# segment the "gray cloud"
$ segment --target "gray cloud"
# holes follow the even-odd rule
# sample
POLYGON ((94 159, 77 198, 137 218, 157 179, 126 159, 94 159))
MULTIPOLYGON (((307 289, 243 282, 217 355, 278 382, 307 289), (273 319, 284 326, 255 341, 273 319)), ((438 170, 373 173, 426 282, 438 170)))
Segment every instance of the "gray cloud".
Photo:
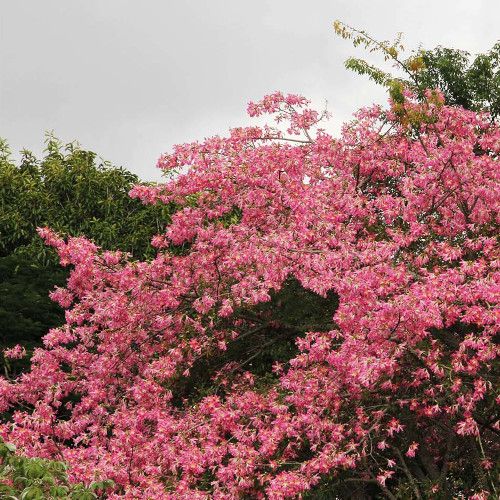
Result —
POLYGON ((391 38, 398 30, 405 33, 407 47, 446 45, 478 52, 490 48, 499 36, 500 3, 496 0, 460 0, 405 2, 393 0, 312 0, 308 2, 292 0, 131 1, 127 0, 0 0, 0 136, 7 138, 13 149, 27 148, 39 153, 45 130, 53 130, 65 141, 75 139, 114 163, 130 169, 145 179, 159 179, 154 163, 159 155, 176 143, 202 138, 248 122, 245 111, 247 101, 277 89, 304 94, 320 106, 326 99, 334 116, 331 126, 335 130, 360 106, 385 99, 383 92, 371 83, 344 70, 342 61, 354 52, 350 44, 334 36, 330 23, 337 18, 366 29, 379 38, 391 38))

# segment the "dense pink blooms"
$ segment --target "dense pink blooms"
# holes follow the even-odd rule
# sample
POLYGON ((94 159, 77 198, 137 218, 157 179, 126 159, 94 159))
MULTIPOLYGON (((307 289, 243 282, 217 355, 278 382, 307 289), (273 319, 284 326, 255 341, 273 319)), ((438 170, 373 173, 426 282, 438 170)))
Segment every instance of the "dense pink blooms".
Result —
POLYGON ((24 347, 20 345, 15 345, 14 347, 4 350, 4 355, 6 358, 15 359, 20 359, 26 356, 26 351, 24 347))
POLYGON ((401 120, 401 109, 374 107, 361 110, 337 139, 315 128, 321 117, 303 97, 276 93, 248 106, 250 116, 273 114, 293 138, 272 127, 234 129, 228 138, 214 137, 198 143, 180 145, 159 160, 161 169, 179 172, 161 186, 137 186, 130 194, 148 203, 174 203, 178 208, 166 233, 154 238, 157 255, 151 262, 137 262, 120 253, 103 252, 82 237, 63 241, 48 229, 40 229, 41 236, 60 253, 62 263, 73 266, 66 290, 56 289, 51 296, 67 309, 65 326, 51 330, 33 356, 31 371, 13 383, 1 385, 0 406, 17 408, 10 422, 3 423, 1 433, 27 454, 61 458, 68 462, 73 479, 89 481, 97 475, 113 479, 118 486, 116 495, 137 498, 231 499, 247 494, 254 498, 293 498, 317 484, 324 476, 357 469, 373 448, 386 458, 375 477, 380 485, 390 485, 399 459, 395 447, 411 458, 424 446, 437 456, 446 444, 440 434, 441 424, 461 435, 477 437, 487 429, 476 420, 496 404, 488 372, 499 352, 493 336, 498 333, 500 280, 496 235, 499 219, 499 174, 500 130, 487 116, 444 105, 434 92, 423 105, 408 96, 403 107, 408 119, 401 120), (198 358, 223 349, 256 326, 243 313, 264 302, 292 276, 305 288, 323 296, 334 290, 340 301, 329 331, 311 331, 297 339, 298 353, 287 365, 276 365, 273 385, 256 389, 252 375, 232 377, 237 365, 217 374, 224 394, 216 391, 193 404, 174 401, 177 381, 188 376, 198 358), (170 252, 171 245, 184 245, 184 252, 170 252))

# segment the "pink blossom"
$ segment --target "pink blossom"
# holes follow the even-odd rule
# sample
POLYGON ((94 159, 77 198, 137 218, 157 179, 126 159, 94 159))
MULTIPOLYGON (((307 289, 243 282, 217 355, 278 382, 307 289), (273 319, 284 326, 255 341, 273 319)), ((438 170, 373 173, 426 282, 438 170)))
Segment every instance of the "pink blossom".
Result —
POLYGON ((412 458, 415 457, 417 449, 418 451, 419 445, 417 442, 416 442, 412 442, 408 449, 405 455, 412 458))

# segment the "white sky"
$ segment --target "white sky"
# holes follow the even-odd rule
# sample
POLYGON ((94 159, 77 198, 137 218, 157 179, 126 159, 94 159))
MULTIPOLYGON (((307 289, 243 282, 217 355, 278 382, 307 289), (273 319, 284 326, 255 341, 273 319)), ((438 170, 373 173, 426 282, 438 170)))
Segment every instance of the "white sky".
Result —
POLYGON ((199 139, 217 133, 223 134, 228 128, 252 123, 245 116, 246 103, 275 90, 304 94, 319 106, 326 100, 333 115, 331 126, 334 131, 361 106, 386 100, 383 91, 371 82, 344 69, 343 62, 350 55, 364 55, 333 34, 332 23, 337 18, 368 31, 379 39, 392 38, 399 30, 405 33, 406 46, 432 48, 440 44, 476 53, 489 49, 500 37, 500 0, 309 0, 31 0, 0 0, 0 136, 6 138, 14 151, 25 147, 39 154, 43 147, 44 132, 51 129, 64 141, 76 140, 115 164, 124 166, 148 180, 160 178, 155 163, 160 154, 176 143, 199 139))

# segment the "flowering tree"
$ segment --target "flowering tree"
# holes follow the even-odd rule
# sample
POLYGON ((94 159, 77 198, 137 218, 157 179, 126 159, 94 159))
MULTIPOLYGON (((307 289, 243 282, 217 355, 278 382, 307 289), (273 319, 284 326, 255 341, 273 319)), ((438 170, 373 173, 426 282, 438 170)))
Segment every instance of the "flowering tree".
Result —
MULTIPOLYGON (((325 115, 314 111, 303 97, 275 93, 248 107, 250 116, 272 114, 287 132, 270 126, 233 129, 228 137, 178 146, 159 159, 159 167, 174 174, 163 186, 136 186, 130 194, 146 203, 169 203, 178 208, 167 231, 152 240, 158 251, 153 261, 137 262, 120 252, 102 251, 83 237, 65 241, 45 227, 38 232, 72 270, 66 288, 54 290, 51 297, 67 309, 65 326, 50 331, 32 358, 32 370, 15 381, 2 380, 0 405, 5 416, 1 435, 29 455, 65 460, 74 481, 114 480, 117 498, 291 498, 328 491, 329 498, 369 494, 395 498, 494 497, 496 485, 492 470, 500 428, 495 397, 498 318, 499 273, 498 268, 499 171, 500 129, 485 115, 445 106, 439 92, 428 92, 426 102, 418 102, 406 91, 387 110, 377 106, 361 110, 337 140, 318 127, 325 115)), ((22 349, 11 349, 6 355, 22 357, 22 349)))

